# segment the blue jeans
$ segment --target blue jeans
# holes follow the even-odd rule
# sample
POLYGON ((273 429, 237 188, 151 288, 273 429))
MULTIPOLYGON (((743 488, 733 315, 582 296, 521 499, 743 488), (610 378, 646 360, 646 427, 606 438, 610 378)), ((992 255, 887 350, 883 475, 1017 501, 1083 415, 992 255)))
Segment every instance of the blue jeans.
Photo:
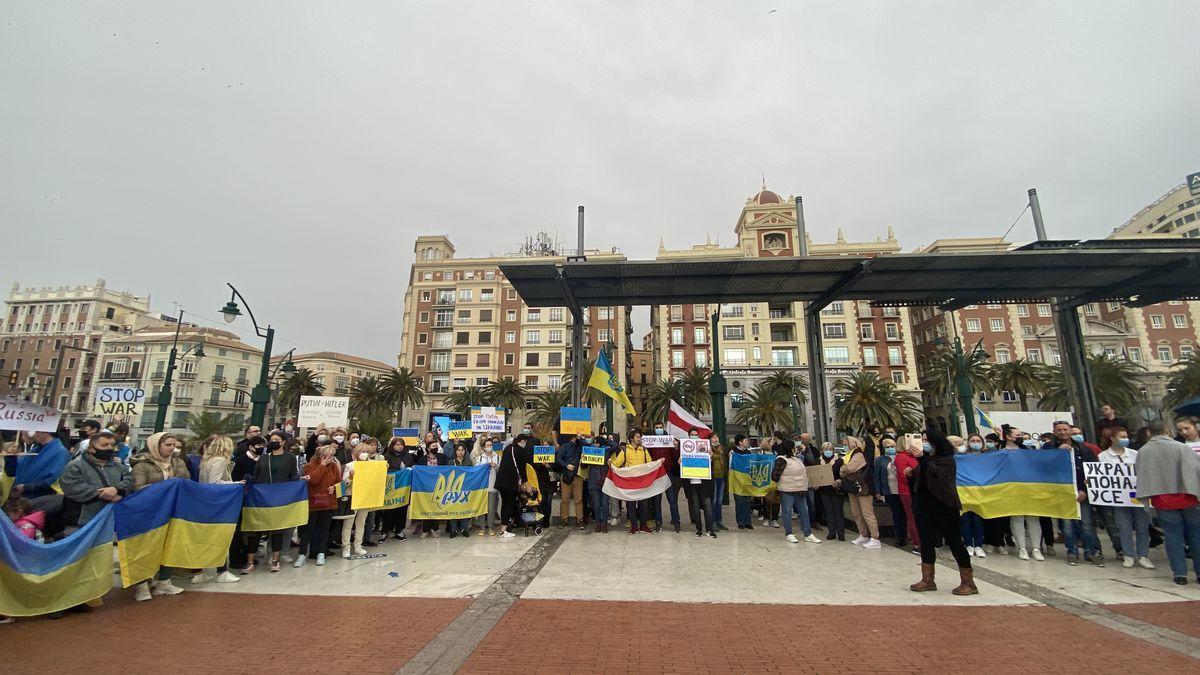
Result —
POLYGON ((781 501, 781 517, 783 528, 788 536, 792 534, 792 522, 791 515, 794 508, 799 513, 801 526, 805 536, 811 535, 811 525, 809 519, 808 505, 804 493, 783 492, 779 493, 781 501))
POLYGON ((969 547, 982 547, 984 544, 983 520, 979 515, 973 512, 968 511, 962 513, 961 524, 962 537, 965 545, 969 547))
MULTIPOLYGON (((671 521, 671 526, 678 527, 680 524, 680 515, 678 503, 678 497, 680 486, 679 478, 671 476, 671 485, 665 493, 670 511, 671 521)), ((662 527, 664 523, 662 509, 662 494, 650 499, 652 515, 652 519, 655 520, 657 527, 662 527)))
POLYGON ((890 494, 885 496, 885 500, 888 505, 892 515, 894 537, 897 542, 904 542, 907 538, 907 526, 906 516, 902 501, 898 494, 890 494))
POLYGON ((735 507, 735 519, 738 526, 745 527, 751 525, 751 520, 750 497, 739 495, 733 495, 735 507))
POLYGON ((723 524, 722 507, 721 501, 724 494, 727 478, 713 478, 714 494, 712 502, 712 522, 714 525, 719 524, 723 524))
POLYGON ((596 523, 601 523, 606 524, 609 517, 609 500, 608 496, 604 494, 601 487, 591 487, 589 491, 592 507, 593 518, 596 523))
POLYGON ((1100 552, 1100 543, 1094 527, 1094 512, 1090 503, 1080 503, 1080 519, 1070 520, 1064 519, 1060 521, 1066 547, 1069 555, 1077 554, 1082 546, 1086 555, 1093 555, 1100 552))
POLYGON ((812 487, 806 491, 806 499, 810 521, 810 527, 814 521, 815 523, 817 513, 815 491, 812 487))
POLYGON ((1149 548, 1149 532, 1150 518, 1148 513, 1144 507, 1112 507, 1120 538, 1122 554, 1127 557, 1147 557, 1149 548))
POLYGON ((1173 575, 1179 577, 1187 577, 1187 558, 1184 544, 1187 543, 1198 579, 1200 579, 1200 504, 1181 510, 1168 510, 1156 509, 1156 513, 1165 535, 1164 545, 1173 575))

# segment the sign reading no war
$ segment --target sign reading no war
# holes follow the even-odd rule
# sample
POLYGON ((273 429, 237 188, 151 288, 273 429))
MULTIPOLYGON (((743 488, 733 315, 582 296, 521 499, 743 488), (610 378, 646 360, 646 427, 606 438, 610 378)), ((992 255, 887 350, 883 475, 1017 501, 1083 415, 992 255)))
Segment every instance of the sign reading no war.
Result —
POLYGON ((302 396, 297 417, 297 426, 311 428, 323 423, 328 427, 348 426, 348 415, 349 397, 339 397, 302 396))
POLYGON ((137 387, 114 387, 102 386, 97 388, 92 413, 99 416, 111 416, 121 414, 130 417, 138 415, 141 411, 146 394, 144 389, 137 387))

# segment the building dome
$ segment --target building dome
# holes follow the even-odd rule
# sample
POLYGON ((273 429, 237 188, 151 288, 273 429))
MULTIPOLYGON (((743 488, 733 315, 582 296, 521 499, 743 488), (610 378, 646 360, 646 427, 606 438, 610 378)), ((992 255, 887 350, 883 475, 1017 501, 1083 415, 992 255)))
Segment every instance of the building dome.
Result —
POLYGON ((782 204, 783 202, 782 198, 777 194, 765 188, 763 190, 752 198, 752 202, 757 205, 776 204, 782 204))

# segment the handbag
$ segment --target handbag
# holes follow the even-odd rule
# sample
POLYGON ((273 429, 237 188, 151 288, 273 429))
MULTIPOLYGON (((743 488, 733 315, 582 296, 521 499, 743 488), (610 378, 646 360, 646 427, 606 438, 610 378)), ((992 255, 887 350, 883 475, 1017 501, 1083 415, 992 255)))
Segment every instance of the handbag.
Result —
POLYGON ((309 498, 310 504, 310 510, 329 510, 337 507, 336 500, 338 499, 333 495, 327 493, 311 494, 309 498))

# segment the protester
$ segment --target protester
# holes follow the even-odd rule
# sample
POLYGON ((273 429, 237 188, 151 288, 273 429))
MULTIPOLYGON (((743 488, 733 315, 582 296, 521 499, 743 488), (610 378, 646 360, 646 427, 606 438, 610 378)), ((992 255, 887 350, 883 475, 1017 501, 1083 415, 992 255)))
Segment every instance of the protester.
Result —
MULTIPOLYGON (((984 521, 980 515, 972 511, 963 511, 961 515, 962 536, 968 555, 973 557, 986 558, 986 553, 984 549, 985 540, 984 521)), ((973 433, 968 436, 967 442, 962 452, 969 454, 978 454, 984 451, 985 439, 978 433, 973 433)))
MULTIPOLYGON (((776 490, 772 489, 764 496, 759 499, 761 523, 764 527, 780 527, 779 518, 779 496, 776 490)), ((786 438, 781 432, 777 432, 761 439, 758 450, 759 454, 774 455, 776 445, 786 438)))
MULTIPOLYGON (((133 487, 135 492, 162 481, 174 479, 190 480, 190 476, 186 463, 175 452, 179 445, 179 439, 170 433, 158 432, 148 437, 146 442, 147 452, 134 457, 136 462, 132 470, 133 487)), ((140 602, 150 600, 153 595, 176 595, 185 591, 171 583, 172 569, 162 566, 152 580, 143 581, 135 586, 135 600, 140 602)))
POLYGON ((1187 558, 1191 557, 1198 581, 1200 581, 1200 456, 1186 444, 1170 439, 1163 420, 1152 420, 1147 426, 1152 438, 1136 452, 1136 470, 1138 478, 1137 493, 1140 499, 1149 498, 1165 534, 1165 548, 1175 584, 1187 585, 1187 558))
POLYGON ((713 492, 712 503, 712 520, 715 531, 725 531, 729 529, 723 525, 723 514, 722 505, 727 485, 728 455, 726 450, 722 445, 718 436, 714 435, 709 437, 712 461, 713 492))
MULTIPOLYGON (((706 479, 689 478, 681 479, 685 495, 688 501, 689 517, 695 529, 696 536, 701 537, 706 534, 711 538, 717 538, 712 513, 712 502, 714 494, 714 488, 712 478, 706 479)), ((698 438, 699 434, 695 430, 689 434, 689 438, 698 438)), ((707 450, 710 457, 710 468, 711 466, 711 450, 707 450)))
POLYGON ((609 497, 602 491, 608 473, 609 463, 617 449, 617 443, 612 440, 608 440, 603 443, 604 453, 603 463, 589 465, 586 480, 589 495, 593 510, 593 518, 595 522, 594 533, 607 533, 609 525, 609 497))
POLYGON ((813 535, 807 502, 808 482, 807 470, 802 460, 797 454, 793 441, 785 440, 776 446, 777 457, 772 468, 771 479, 776 483, 781 502, 782 525, 785 532, 785 540, 791 543, 800 543, 793 533, 792 520, 791 516, 794 509, 799 511, 801 528, 806 542, 820 544, 821 540, 813 535))
MULTIPOLYGON (((753 529, 749 496, 735 494, 733 497, 735 505, 735 519, 738 529, 753 529)), ((736 454, 751 454, 750 445, 750 439, 746 436, 742 434, 737 434, 734 439, 734 446, 732 452, 736 454)))
MULTIPOLYGON (((294 457, 287 455, 284 445, 286 438, 281 432, 271 433, 267 446, 267 454, 262 456, 256 464, 253 476, 254 483, 282 483, 299 479, 294 457)), ((252 533, 256 550, 259 537, 265 535, 269 543, 271 556, 270 573, 280 572, 280 560, 283 548, 284 536, 289 530, 274 530, 263 533, 252 533)), ((251 574, 255 570, 254 550, 248 550, 246 567, 240 572, 244 575, 251 574)))
POLYGON ((895 460, 897 453, 896 441, 885 435, 881 442, 882 453, 876 458, 874 470, 876 475, 874 483, 877 487, 876 499, 879 503, 887 505, 892 516, 892 522, 895 541, 894 547, 903 548, 907 542, 906 534, 907 526, 904 505, 898 493, 900 483, 905 480, 902 474, 898 473, 895 460))
POLYGON ((95 432, 87 449, 82 453, 79 460, 68 463, 59 481, 64 497, 63 514, 65 533, 69 534, 86 524, 108 504, 118 502, 133 491, 133 478, 129 467, 116 458, 116 436, 107 430, 95 432))
MULTIPOLYGON (((664 494, 668 503, 672 527, 676 533, 681 533, 681 522, 678 501, 678 495, 682 485, 678 465, 679 452, 677 442, 669 447, 655 447, 647 450, 650 461, 661 459, 670 480, 670 485, 664 494)), ((664 495, 660 494, 645 500, 651 516, 655 523, 654 532, 661 532, 664 519, 662 508, 662 500, 664 495)))
MULTIPOLYGON (((262 437, 262 428, 258 425, 249 425, 244 430, 242 439, 237 444, 235 450, 235 460, 242 454, 246 452, 247 448, 254 444, 256 440, 262 437)), ((236 478, 234 480, 241 480, 236 478)))
POLYGON ((90 442, 91 437, 100 431, 102 427, 101 423, 94 419, 86 419, 81 423, 79 433, 79 441, 70 449, 73 457, 78 458, 83 456, 90 442))
POLYGON ((1105 430, 1109 428, 1118 427, 1127 431, 1130 427, 1124 420, 1118 417, 1114 406, 1107 404, 1103 404, 1100 408, 1100 413, 1099 417, 1096 421, 1096 437, 1102 440, 1105 434, 1105 430))
POLYGON ((555 451, 555 467, 560 476, 560 527, 567 527, 572 504, 574 504, 574 511, 577 523, 580 529, 584 528, 583 502, 584 480, 579 477, 583 447, 591 445, 591 440, 585 435, 576 436, 567 434, 560 437, 560 443, 555 451))
POLYGON ((485 465, 489 466, 488 489, 488 500, 487 513, 481 517, 481 525, 478 532, 478 536, 494 536, 497 532, 497 521, 499 517, 499 493, 495 486, 496 478, 501 457, 501 453, 495 452, 496 441, 488 435, 479 435, 476 440, 471 456, 475 465, 485 465))
MULTIPOLYGON (((1148 557, 1150 517, 1144 505, 1133 507, 1110 507, 1118 529, 1124 568, 1131 568, 1136 564, 1146 569, 1156 569, 1148 557)), ((1128 430, 1118 425, 1103 426, 1102 445, 1104 449, 1098 457, 1098 462, 1128 465, 1136 465, 1138 451, 1129 448, 1130 441, 1128 430)))
POLYGON ((1200 453, 1200 428, 1195 417, 1182 417, 1176 420, 1176 427, 1178 434, 1178 440, 1189 446, 1194 451, 1200 453))
MULTIPOLYGON (((906 476, 909 474, 908 469, 915 469, 918 464, 916 453, 918 447, 915 443, 908 446, 897 445, 897 454, 893 457, 897 479, 897 493, 905 515, 906 532, 912 544, 911 553, 919 555, 921 543, 920 534, 917 527, 911 494, 910 482, 906 476)), ((902 534, 898 533, 897 538, 903 538, 902 534)))
POLYGON ((975 595, 979 592, 973 581, 973 568, 960 535, 959 513, 961 505, 957 491, 955 449, 951 442, 933 427, 927 429, 916 469, 906 471, 911 481, 922 542, 921 551, 921 581, 909 586, 912 591, 936 591, 935 576, 936 551, 933 541, 940 538, 952 552, 960 572, 960 585, 951 592, 956 595, 975 595))
POLYGON ((519 490, 526 482, 526 472, 531 458, 530 437, 525 434, 520 434, 503 450, 496 472, 495 486, 500 496, 501 503, 499 529, 498 537, 506 539, 517 536, 508 529, 513 526, 517 514, 517 503, 519 490))
MULTIPOLYGON (((369 509, 355 509, 350 517, 343 520, 341 533, 342 547, 342 558, 349 558, 353 555, 365 555, 367 552, 362 544, 366 537, 365 526, 369 509)), ((348 497, 352 497, 353 491, 353 478, 356 465, 372 461, 369 446, 376 441, 370 439, 365 447, 358 447, 355 451, 355 458, 343 466, 342 476, 343 492, 348 497)), ((442 457, 442 464, 446 463, 442 457)))
POLYGON ((549 528, 552 518, 552 499, 558 482, 551 479, 551 470, 554 462, 541 463, 532 461, 532 448, 539 444, 538 439, 531 437, 531 453, 530 464, 533 468, 537 479, 540 501, 537 508, 542 517, 540 525, 544 528, 549 528))
MULTIPOLYGON (((629 442, 613 459, 611 463, 612 468, 620 468, 645 464, 649 463, 653 460, 650 454, 641 444, 643 433, 636 429, 630 433, 629 442)), ((629 534, 633 535, 639 532, 652 533, 649 525, 650 511, 648 499, 627 502, 627 512, 629 516, 630 526, 629 534)))
MULTIPOLYGON (((198 482, 205 484, 231 484, 233 463, 231 458, 234 447, 233 441, 226 435, 214 435, 207 443, 198 475, 198 482)), ((229 568, 229 558, 214 572, 202 570, 192 577, 191 583, 198 584, 213 581, 220 583, 235 583, 240 581, 240 577, 232 573, 229 568)))
POLYGON ((840 473, 840 487, 849 497, 852 514, 860 535, 851 543, 862 546, 866 549, 880 549, 878 525, 875 517, 871 487, 872 479, 870 474, 871 468, 865 459, 863 442, 855 436, 848 436, 844 441, 848 454, 840 473))
MULTIPOLYGON (((1034 515, 1011 515, 1009 519, 1011 534, 1015 542, 1019 559, 1027 561, 1031 559, 1038 561, 1045 561, 1040 547, 1042 540, 1042 527, 1039 517, 1034 515)), ((1002 428, 1006 440, 1005 449, 1013 450, 1026 448, 1026 442, 1020 430, 1006 425, 1002 428)))
MULTIPOLYGON (((461 467, 474 466, 470 454, 470 447, 468 441, 460 441, 454 445, 454 455, 448 464, 451 466, 461 467)), ((456 536, 469 537, 470 518, 454 519, 448 521, 447 528, 450 538, 455 538, 456 536)))
POLYGON ((1044 445, 1042 449, 1061 449, 1074 453, 1074 464, 1077 494, 1081 518, 1060 520, 1067 552, 1067 561, 1069 565, 1077 565, 1079 560, 1079 550, 1083 549, 1084 561, 1096 567, 1104 567, 1099 541, 1095 529, 1095 514, 1087 498, 1083 464, 1097 461, 1095 453, 1090 444, 1085 444, 1083 435, 1067 421, 1059 420, 1053 424, 1054 441, 1044 445))
MULTIPOLYGON (((817 495, 821 502, 827 521, 828 535, 825 541, 845 541, 843 494, 840 489, 839 482, 835 480, 834 484, 817 488, 817 495)), ((837 477, 844 463, 843 456, 844 452, 835 452, 835 448, 831 442, 824 442, 820 449, 820 463, 824 465, 830 465, 833 476, 837 477)))
POLYGON ((38 542, 44 542, 44 532, 46 520, 46 512, 36 509, 28 499, 17 497, 8 501, 4 505, 5 516, 11 520, 18 531, 25 537, 38 542))
MULTIPOLYGON (((449 458, 440 452, 440 443, 434 438, 425 443, 423 448, 416 455, 414 466, 444 466, 449 464, 449 458)), ((440 521, 427 519, 419 522, 420 534, 420 538, 439 537, 440 521)))
POLYGON ((33 443, 28 449, 28 454, 15 456, 15 468, 6 460, 6 473, 14 477, 12 493, 30 499, 54 494, 53 485, 58 481, 71 457, 70 453, 54 433, 39 431, 32 434, 33 443))
MULTIPOLYGON (((406 536, 404 530, 406 526, 409 506, 407 504, 382 510, 380 514, 382 532, 380 544, 393 537, 399 541, 406 541, 406 536)), ((416 454, 413 448, 409 447, 401 437, 392 437, 383 456, 388 465, 388 472, 397 472, 413 466, 416 461, 416 454)))

